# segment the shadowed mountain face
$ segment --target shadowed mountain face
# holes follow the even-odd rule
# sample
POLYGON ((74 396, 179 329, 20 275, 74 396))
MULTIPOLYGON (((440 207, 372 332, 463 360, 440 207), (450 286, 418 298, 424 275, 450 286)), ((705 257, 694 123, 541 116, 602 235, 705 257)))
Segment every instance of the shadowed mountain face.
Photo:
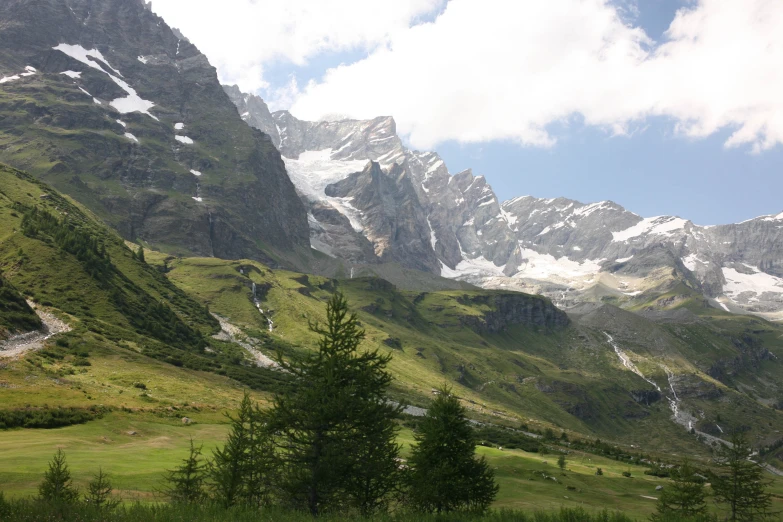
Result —
POLYGON ((664 295, 674 299, 653 305, 665 307, 687 297, 701 296, 708 305, 734 312, 755 313, 773 319, 783 319, 783 214, 762 217, 739 224, 705 227, 671 215, 645 219, 610 201, 588 204, 563 198, 542 199, 526 196, 500 202, 483 176, 474 176, 470 170, 452 175, 437 153, 407 150, 402 144, 392 118, 312 122, 300 121, 285 110, 271 113, 261 98, 241 93, 237 87, 224 87, 246 123, 267 132, 282 154, 291 178, 309 209, 311 246, 329 255, 357 263, 376 263, 394 260, 403 265, 490 288, 511 289, 548 295, 560 306, 571 307, 585 301, 601 300, 628 307, 641 306, 664 295))
POLYGON ((203 54, 138 0, 0 0, 0 160, 26 170, 88 206, 127 238, 185 253, 231 258, 252 257, 269 260, 270 252, 309 251, 307 215, 285 171, 284 162, 268 137, 244 123, 218 82, 216 72, 203 54))

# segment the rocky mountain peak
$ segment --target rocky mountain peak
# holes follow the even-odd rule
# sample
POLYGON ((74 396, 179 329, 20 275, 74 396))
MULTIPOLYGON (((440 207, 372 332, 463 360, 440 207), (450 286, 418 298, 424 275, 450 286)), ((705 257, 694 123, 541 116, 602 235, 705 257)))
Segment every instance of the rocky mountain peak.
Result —
POLYGON ((642 217, 613 202, 584 203, 566 198, 517 197, 501 203, 484 177, 475 175, 470 168, 451 176, 444 161, 434 152, 410 151, 401 144, 392 118, 305 122, 282 110, 269 115, 262 102, 254 109, 227 90, 245 119, 258 129, 274 128, 280 134, 279 147, 297 189, 311 209, 311 242, 315 248, 353 262, 377 263, 391 261, 486 287, 546 294, 564 308, 597 298, 629 306, 682 285, 695 295, 701 293, 714 307, 783 319, 783 216, 765 216, 736 225, 701 227, 677 216, 642 217))

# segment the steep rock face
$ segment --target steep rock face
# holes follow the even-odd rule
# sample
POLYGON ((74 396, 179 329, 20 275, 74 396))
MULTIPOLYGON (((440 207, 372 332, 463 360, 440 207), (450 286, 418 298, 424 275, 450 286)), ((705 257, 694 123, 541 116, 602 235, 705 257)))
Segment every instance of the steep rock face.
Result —
POLYGON ((473 316, 462 316, 460 319, 462 323, 480 334, 503 332, 508 326, 520 325, 540 327, 550 330, 566 327, 569 323, 569 319, 565 313, 554 306, 550 301, 539 297, 522 294, 506 293, 501 293, 493 295, 465 295, 457 299, 461 304, 470 305, 482 304, 487 306, 491 309, 481 317, 473 316))
POLYGON ((328 185, 325 190, 327 196, 341 198, 350 198, 352 206, 362 213, 362 221, 368 228, 366 236, 374 246, 374 253, 381 262, 399 262, 423 271, 434 272, 438 270, 438 260, 433 251, 420 239, 428 232, 422 223, 426 221, 426 215, 419 202, 409 177, 405 176, 404 169, 395 163, 386 173, 377 162, 370 162, 362 172, 356 173, 336 183, 328 185))
POLYGON ((674 216, 643 218, 610 201, 587 204, 565 198, 545 199, 523 196, 500 203, 485 179, 468 170, 452 175, 437 153, 407 150, 401 143, 392 118, 312 122, 301 121, 286 111, 270 113, 260 98, 241 94, 236 88, 226 87, 246 122, 268 131, 281 151, 292 179, 310 211, 311 245, 324 253, 359 263, 393 261, 488 288, 538 293, 551 297, 559 307, 572 307, 584 302, 605 300, 628 306, 674 291, 674 300, 657 303, 658 308, 700 293, 710 305, 735 312, 752 312, 774 319, 783 319, 783 214, 762 217, 735 225, 704 227, 674 216))
POLYGON ((202 53, 137 0, 3 0, 0 4, 0 77, 11 78, 0 86, 0 160, 26 170, 87 205, 128 239, 141 240, 173 250, 228 258, 249 257, 265 258, 268 251, 310 250, 306 211, 289 179, 278 151, 267 136, 245 125, 217 79, 216 72, 202 53))

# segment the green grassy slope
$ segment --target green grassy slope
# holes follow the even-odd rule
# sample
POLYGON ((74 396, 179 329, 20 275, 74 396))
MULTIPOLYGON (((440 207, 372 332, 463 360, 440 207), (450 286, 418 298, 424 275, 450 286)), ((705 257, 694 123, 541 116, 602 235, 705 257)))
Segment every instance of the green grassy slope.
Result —
MULTIPOLYGON (((489 332, 482 321, 494 315, 496 304, 473 298, 508 294, 482 291, 402 292, 377 279, 334 280, 270 269, 254 262, 195 258, 178 259, 149 251, 147 261, 167 268, 169 278, 184 290, 200 298, 214 312, 228 318, 250 338, 257 337, 260 349, 273 357, 275 338, 285 342, 294 350, 306 350, 315 343, 307 323, 324 319, 325 300, 337 289, 345 293, 367 331, 366 346, 392 352, 394 356, 391 367, 397 378, 395 393, 415 405, 426 405, 432 389, 445 382, 452 384, 476 418, 513 425, 548 426, 673 453, 706 452, 707 448, 670 420, 671 412, 665 399, 647 405, 633 400, 634 392, 652 389, 648 383, 622 366, 599 328, 575 323, 557 327, 540 326, 522 321, 489 332), (259 299, 260 312, 252 302, 252 283, 259 299), (268 320, 273 321, 273 332, 268 332, 268 320)), ((693 368, 679 352, 676 339, 669 335, 667 348, 679 363, 671 366, 679 373, 693 368)), ((754 402, 738 395, 725 404, 727 410, 735 402, 756 407, 754 402)), ((656 325, 640 318, 641 323, 657 329, 656 325)), ((766 414, 759 405, 758 418, 766 414)), ((526 297, 531 303, 542 298, 526 297)))
POLYGON ((8 280, 25 296, 60 315, 74 330, 64 336, 62 344, 52 346, 50 360, 75 362, 89 356, 90 352, 104 348, 107 344, 124 346, 139 353, 179 366, 230 376, 256 388, 272 388, 282 379, 279 375, 251 364, 247 355, 236 345, 214 340, 209 336, 219 331, 219 325, 204 306, 174 285, 157 269, 139 260, 121 239, 75 203, 19 171, 0 166, 0 269, 8 280))

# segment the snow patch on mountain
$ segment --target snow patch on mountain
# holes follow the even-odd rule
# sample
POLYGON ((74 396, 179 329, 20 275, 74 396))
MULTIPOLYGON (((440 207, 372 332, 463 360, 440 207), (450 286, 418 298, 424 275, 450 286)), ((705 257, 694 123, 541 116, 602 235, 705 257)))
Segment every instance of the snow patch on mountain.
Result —
POLYGON ((505 266, 498 266, 488 260, 483 255, 473 259, 467 258, 463 259, 453 270, 441 262, 441 276, 454 279, 462 279, 471 280, 477 277, 481 278, 488 277, 502 277, 505 266))
POLYGON ((38 72, 34 67, 30 66, 25 66, 25 72, 18 74, 6 77, 0 78, 0 84, 4 84, 9 82, 18 80, 22 77, 26 77, 34 75, 38 72))
POLYGON ((518 267, 515 277, 549 280, 554 278, 561 279, 578 279, 593 278, 601 269, 601 260, 574 261, 565 256, 557 258, 549 254, 542 254, 534 250, 526 248, 520 245, 520 249, 523 261, 518 267))
POLYGON ((693 253, 681 259, 681 260, 688 270, 695 271, 698 265, 708 265, 710 262, 707 260, 703 260, 699 258, 697 254, 693 253))
POLYGON ((308 151, 300 154, 298 159, 283 158, 288 172, 291 179, 300 194, 310 197, 316 200, 327 200, 338 199, 326 196, 325 189, 328 185, 343 180, 351 174, 362 171, 368 160, 332 160, 332 148, 315 151, 308 151))
POLYGON ((639 223, 627 229, 617 232, 612 232, 614 242, 618 242, 627 241, 645 235, 662 235, 669 236, 676 232, 684 229, 688 221, 680 218, 668 216, 659 216, 655 217, 642 219, 639 223))
POLYGON ((762 295, 766 292, 783 294, 783 279, 761 272, 757 270, 750 274, 740 272, 733 268, 723 267, 722 272, 726 282, 724 286, 724 291, 725 295, 734 301, 742 294, 749 293, 757 296, 762 295))
POLYGON ((157 121, 160 120, 149 112, 156 105, 152 102, 141 98, 135 90, 127 82, 122 79, 122 75, 118 70, 114 69, 104 57, 101 52, 96 49, 88 50, 78 44, 73 45, 63 43, 53 48, 86 65, 107 75, 115 83, 129 95, 125 97, 113 100, 109 104, 119 112, 123 114, 135 112, 146 114, 157 121), (112 71, 114 74, 107 71, 106 68, 112 71))

